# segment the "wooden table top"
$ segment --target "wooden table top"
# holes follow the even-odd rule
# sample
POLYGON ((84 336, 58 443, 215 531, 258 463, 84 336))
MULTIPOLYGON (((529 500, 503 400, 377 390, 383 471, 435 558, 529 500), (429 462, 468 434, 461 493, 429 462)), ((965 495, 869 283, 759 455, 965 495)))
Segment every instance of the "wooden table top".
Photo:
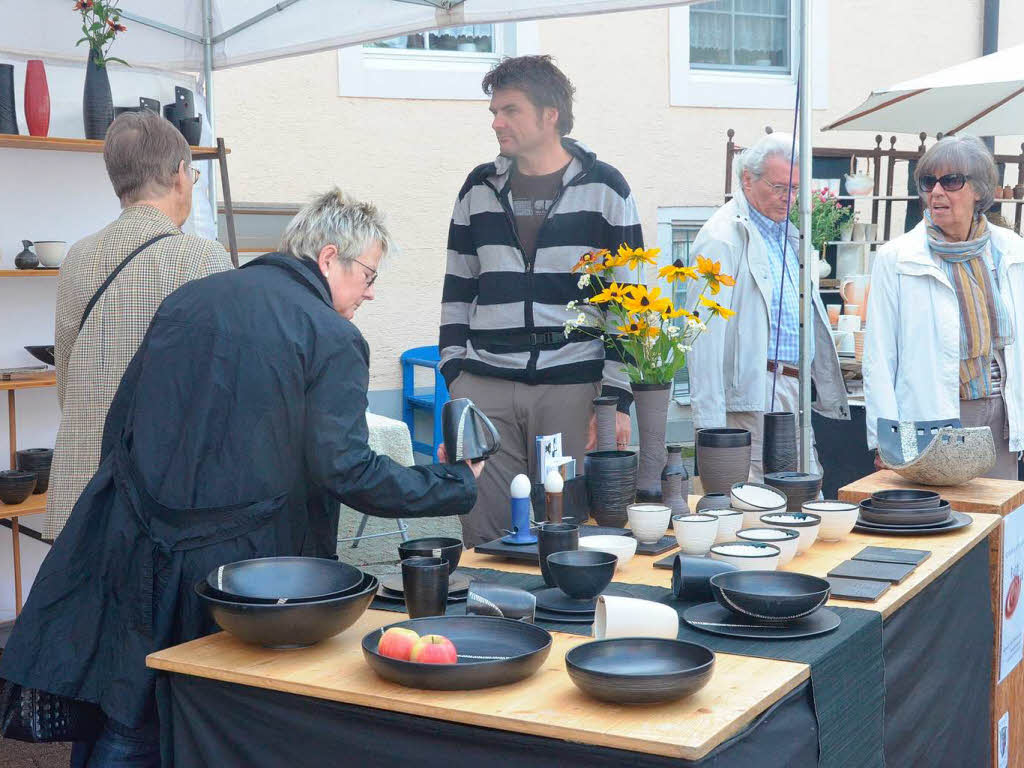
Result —
MULTIPOLYGON (((984 478, 977 478, 960 486, 948 487, 928 487, 950 502, 952 507, 959 511, 970 513, 978 512, 1008 514, 1024 504, 1024 482, 984 478)), ((922 485, 912 483, 892 470, 880 470, 839 489, 839 499, 857 501, 870 497, 874 491, 889 489, 921 489, 922 485)))
MULTIPOLYGON (((283 652, 246 645, 222 632, 150 655, 146 664, 156 669, 450 721, 689 760, 699 759, 752 722, 758 715, 810 677, 806 664, 717 653, 714 677, 702 691, 677 703, 637 707, 607 704, 585 697, 565 674, 564 657, 568 650, 589 638, 553 632, 554 642, 549 658, 537 674, 516 684, 479 691, 438 692, 405 688, 379 679, 363 661, 359 642, 367 631, 401 619, 402 614, 370 610, 349 630, 312 648, 283 652)), ((821 575, 862 548, 872 544, 929 549, 934 553, 901 585, 891 588, 878 604, 834 600, 831 604, 877 610, 888 616, 988 535, 1000 519, 995 515, 976 515, 974 524, 952 534, 933 537, 886 538, 853 534, 846 541, 833 544, 818 542, 786 568, 821 575)), ((669 587, 672 572, 651 567, 656 557, 638 555, 616 574, 615 580, 669 587)), ((466 551, 461 564, 539 574, 538 567, 466 551)))
POLYGON ((9 519, 16 517, 25 517, 46 512, 46 502, 47 496, 45 492, 41 494, 32 494, 22 503, 15 505, 9 505, 0 503, 0 520, 9 519))

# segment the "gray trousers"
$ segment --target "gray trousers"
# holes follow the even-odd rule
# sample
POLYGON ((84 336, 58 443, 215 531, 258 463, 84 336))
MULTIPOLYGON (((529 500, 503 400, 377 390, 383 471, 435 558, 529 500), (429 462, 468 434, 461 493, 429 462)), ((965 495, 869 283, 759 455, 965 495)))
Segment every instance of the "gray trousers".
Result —
POLYGON ((1004 401, 1002 395, 972 400, 960 400, 960 416, 962 426, 967 427, 989 426, 993 435, 996 451, 996 463, 992 470, 983 477, 1016 481, 1018 477, 1018 462, 1017 455, 1009 450, 1009 429, 1004 401))
POLYGON ((499 431, 501 438, 501 450, 489 459, 478 483, 478 500, 472 511, 460 518, 465 546, 471 548, 499 537, 510 527, 510 483, 517 474, 527 474, 533 483, 536 466, 535 436, 561 433, 563 454, 576 457, 578 475, 583 473, 583 463, 590 419, 593 413, 593 399, 600 394, 601 382, 565 385, 531 385, 463 372, 459 374, 449 389, 452 398, 469 398, 485 413, 499 431))

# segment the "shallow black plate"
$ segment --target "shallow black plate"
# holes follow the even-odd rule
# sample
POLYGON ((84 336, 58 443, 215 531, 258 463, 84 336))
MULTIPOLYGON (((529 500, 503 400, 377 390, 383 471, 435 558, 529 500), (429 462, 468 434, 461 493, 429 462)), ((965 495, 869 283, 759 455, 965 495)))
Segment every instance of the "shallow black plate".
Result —
POLYGON ((578 600, 570 597, 557 588, 547 588, 539 590, 534 593, 537 600, 537 608, 549 612, 567 614, 593 614, 596 607, 596 598, 588 600, 578 600))
POLYGON ((535 621, 545 621, 555 623, 580 624, 592 624, 594 620, 594 613, 586 614, 571 614, 557 613, 536 609, 535 614, 535 621))
POLYGON ((866 499, 860 502, 860 518, 866 522, 882 525, 933 525, 949 520, 950 506, 949 501, 941 500, 938 506, 927 508, 913 508, 901 509, 893 507, 880 508, 875 507, 871 499, 866 499))
POLYGON ((306 557, 270 557, 240 561, 220 566, 211 571, 206 580, 208 585, 233 599, 259 598, 276 600, 297 598, 307 600, 323 599, 346 592, 360 583, 364 575, 357 567, 341 562, 322 558, 306 557))
POLYGON ((952 525, 955 521, 951 512, 945 519, 937 520, 936 522, 924 524, 911 524, 881 523, 866 519, 862 515, 857 518, 857 524, 869 529, 886 530, 892 529, 909 530, 926 528, 931 529, 952 525))
POLYGON ((853 531, 862 533, 881 536, 921 536, 941 534, 961 529, 972 524, 973 518, 964 513, 955 511, 952 513, 953 521, 949 523, 934 527, 918 528, 888 527, 866 526, 858 522, 853 531))
MULTIPOLYGON (((517 545, 505 544, 501 538, 477 546, 473 550, 479 553, 504 557, 508 559, 520 560, 533 563, 539 563, 539 557, 536 543, 517 545)), ((648 544, 638 543, 636 554, 657 555, 679 547, 674 534, 666 534, 657 542, 648 544)), ((629 530, 625 528, 588 525, 581 525, 580 530, 580 536, 603 535, 630 535, 629 530)))
POLYGON ((809 616, 786 624, 761 624, 750 621, 743 621, 735 614, 714 602, 710 602, 691 607, 683 613, 682 619, 696 629, 718 635, 769 640, 774 639, 796 639, 818 635, 832 631, 838 627, 841 621, 839 615, 827 608, 821 608, 809 616))
MULTIPOLYGON (((468 589, 470 581, 469 577, 457 571, 450 575, 449 580, 449 595, 457 595, 460 593, 465 593, 468 589)), ((381 579, 381 583, 388 591, 400 596, 404 596, 404 588, 401 574, 392 574, 381 579)))
POLYGON ((587 694, 601 700, 619 703, 652 703, 672 701, 693 694, 705 686, 712 676, 716 656, 711 650, 698 644, 671 639, 655 638, 616 638, 585 643, 570 650, 565 657, 567 672, 574 683, 587 694))
POLYGON ((447 616, 413 619, 395 623, 370 632, 362 640, 363 656, 374 671, 383 678, 408 687, 436 690, 467 690, 485 688, 516 682, 532 675, 546 659, 550 651, 552 638, 548 631, 533 624, 504 618, 486 617, 447 616), (459 656, 457 665, 426 664, 383 657, 376 650, 381 634, 390 627, 401 627, 411 629, 420 635, 439 634, 448 638, 456 647, 459 656))
POLYGON ((920 489, 890 489, 875 492, 870 497, 873 507, 880 510, 889 509, 930 509, 937 508, 941 503, 940 495, 936 492, 920 489))
MULTIPOLYGON (((391 603, 400 604, 404 605, 405 601, 404 596, 395 594, 381 587, 377 593, 376 598, 391 603)), ((469 593, 465 592, 460 595, 453 596, 449 595, 447 602, 451 604, 463 603, 467 601, 469 593)))

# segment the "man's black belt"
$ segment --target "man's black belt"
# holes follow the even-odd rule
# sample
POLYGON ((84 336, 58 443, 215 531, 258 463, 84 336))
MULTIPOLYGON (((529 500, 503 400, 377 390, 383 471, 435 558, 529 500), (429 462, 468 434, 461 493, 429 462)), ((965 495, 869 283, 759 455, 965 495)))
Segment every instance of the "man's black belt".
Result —
POLYGON ((578 341, 593 338, 590 334, 572 330, 567 338, 563 330, 540 332, 528 332, 495 330, 493 331, 470 331, 469 338, 476 345, 491 348, 506 348, 522 350, 536 347, 558 345, 573 341, 578 341))

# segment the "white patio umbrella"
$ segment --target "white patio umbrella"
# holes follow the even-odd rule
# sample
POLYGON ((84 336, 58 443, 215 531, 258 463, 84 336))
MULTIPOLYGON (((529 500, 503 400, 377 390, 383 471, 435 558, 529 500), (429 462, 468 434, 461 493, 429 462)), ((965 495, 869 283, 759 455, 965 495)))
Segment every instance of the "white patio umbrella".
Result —
POLYGON ((898 133, 950 134, 965 131, 978 135, 1016 135, 1024 133, 1024 64, 1024 44, 975 59, 873 92, 861 105, 823 129, 865 130, 898 133))

